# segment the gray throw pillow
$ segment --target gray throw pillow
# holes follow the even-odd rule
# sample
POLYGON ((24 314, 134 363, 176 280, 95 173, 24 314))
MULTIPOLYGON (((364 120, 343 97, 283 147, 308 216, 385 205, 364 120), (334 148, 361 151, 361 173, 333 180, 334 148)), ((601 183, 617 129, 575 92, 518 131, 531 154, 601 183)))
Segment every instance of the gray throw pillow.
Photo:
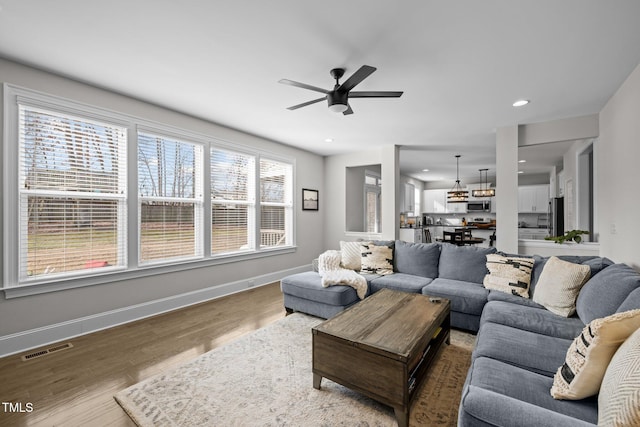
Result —
POLYGON ((395 245, 395 254, 394 259, 396 272, 403 273, 428 278, 438 278, 438 266, 440 255, 440 246, 436 243, 427 244, 423 243, 412 243, 401 241, 397 241, 395 245))
POLYGON ((442 243, 439 264, 439 278, 477 283, 482 284, 485 276, 488 272, 486 265, 486 255, 496 253, 495 247, 487 248, 482 248, 471 246, 458 246, 448 243, 442 243))
POLYGON ((602 318, 610 315, 616 312, 620 306, 634 289, 640 288, 640 274, 626 264, 616 264, 606 268, 590 279, 583 287, 578 296, 576 304, 576 310, 580 319, 586 324, 597 318, 602 318))

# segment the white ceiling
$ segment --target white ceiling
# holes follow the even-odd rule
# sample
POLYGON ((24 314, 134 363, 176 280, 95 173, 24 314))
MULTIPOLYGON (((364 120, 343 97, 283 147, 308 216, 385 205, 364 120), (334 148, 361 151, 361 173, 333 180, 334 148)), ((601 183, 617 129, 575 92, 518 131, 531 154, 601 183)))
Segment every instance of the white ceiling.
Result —
POLYGON ((435 162, 451 165, 448 174, 455 173, 455 153, 462 153, 461 165, 476 173, 479 167, 495 167, 494 136, 497 127, 597 113, 640 61, 640 0, 537 0, 377 1, 365 0, 306 2, 298 0, 208 1, 113 0, 101 2, 81 0, 0 0, 0 55, 270 139, 325 155, 356 151, 389 144, 422 147, 411 155, 402 154, 402 172, 412 175, 435 162), (329 112, 324 102, 289 112, 286 107, 319 97, 317 93, 276 83, 283 78, 331 89, 330 68, 345 67, 347 77, 365 63, 379 68, 357 90, 404 90, 400 99, 355 99, 350 102, 355 114, 346 116, 329 112), (530 105, 517 109, 510 105, 519 98, 531 99, 530 105))

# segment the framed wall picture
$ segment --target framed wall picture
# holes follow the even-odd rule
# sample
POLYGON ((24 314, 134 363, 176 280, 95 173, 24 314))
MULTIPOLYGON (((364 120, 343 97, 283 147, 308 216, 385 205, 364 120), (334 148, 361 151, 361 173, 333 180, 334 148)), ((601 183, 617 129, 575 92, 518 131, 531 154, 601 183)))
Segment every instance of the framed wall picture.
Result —
POLYGON ((319 202, 319 194, 318 190, 307 189, 303 189, 302 192, 303 203, 302 208, 304 210, 313 210, 317 211, 319 202))

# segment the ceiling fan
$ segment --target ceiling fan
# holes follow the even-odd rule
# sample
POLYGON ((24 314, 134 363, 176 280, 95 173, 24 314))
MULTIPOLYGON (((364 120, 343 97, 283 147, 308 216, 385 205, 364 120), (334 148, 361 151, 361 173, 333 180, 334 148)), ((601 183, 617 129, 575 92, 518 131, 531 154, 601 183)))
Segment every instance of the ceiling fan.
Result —
POLYGON ((404 92, 390 91, 357 91, 351 92, 353 88, 374 72, 376 68, 368 65, 364 65, 340 85, 339 79, 343 77, 345 70, 344 68, 335 68, 330 71, 331 76, 335 79, 336 83, 333 90, 328 90, 302 83, 286 79, 279 80, 279 83, 285 84, 326 94, 323 97, 289 107, 288 110, 294 110, 322 101, 326 99, 330 110, 334 112, 341 113, 345 115, 354 114, 348 102, 348 98, 396 98, 401 96, 404 92))

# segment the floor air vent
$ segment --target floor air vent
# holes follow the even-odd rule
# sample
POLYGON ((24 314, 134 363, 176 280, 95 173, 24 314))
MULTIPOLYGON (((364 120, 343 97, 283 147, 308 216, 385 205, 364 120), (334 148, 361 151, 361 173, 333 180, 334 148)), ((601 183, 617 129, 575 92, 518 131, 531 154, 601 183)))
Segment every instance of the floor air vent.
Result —
POLYGON ((71 343, 65 343, 48 349, 42 350, 22 356, 22 361, 26 361, 45 356, 46 355, 74 347, 71 343))

